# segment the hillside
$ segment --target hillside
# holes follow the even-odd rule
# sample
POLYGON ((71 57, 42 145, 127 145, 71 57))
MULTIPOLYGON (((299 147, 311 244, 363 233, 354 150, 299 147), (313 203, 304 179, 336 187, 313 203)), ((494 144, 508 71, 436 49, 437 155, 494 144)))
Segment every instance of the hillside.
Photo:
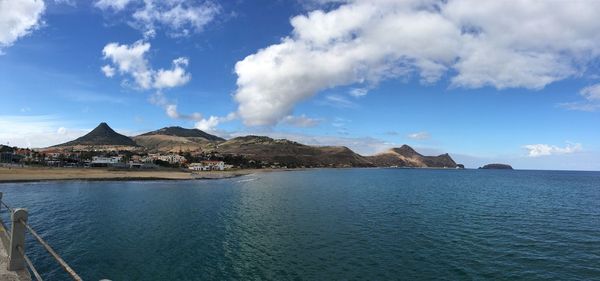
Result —
POLYGON ((89 146, 119 146, 136 147, 137 145, 132 139, 124 135, 120 134, 116 132, 106 124, 107 123, 102 122, 93 130, 89 133, 81 137, 69 142, 57 145, 54 147, 73 147, 78 146, 82 147, 89 146))
POLYGON ((404 145, 399 148, 393 148, 385 152, 371 156, 365 158, 376 166, 387 167, 393 166, 404 167, 424 167, 453 168, 458 167, 456 163, 447 153, 437 156, 424 156, 414 150, 414 149, 407 145, 404 145))
POLYGON ((133 137, 133 140, 139 145, 144 147, 150 152, 163 152, 163 153, 184 151, 185 152, 193 152, 214 149, 216 143, 225 141, 225 139, 207 133, 197 129, 187 129, 180 127, 167 127, 161 129, 133 137))
POLYGON ((372 164, 363 157, 355 153, 347 147, 328 146, 322 147, 310 146, 283 139, 274 139, 263 136, 246 136, 234 138, 219 144, 214 151, 224 154, 232 154, 243 155, 247 158, 259 161, 276 162, 286 166, 295 167, 305 166, 308 167, 327 167, 331 166, 340 167, 359 167, 372 166, 372 164))
POLYGON ((343 146, 311 146, 284 139, 274 139, 264 136, 242 136, 227 140, 207 133, 197 129, 187 129, 180 127, 168 127, 142 134, 132 138, 116 133, 106 123, 102 123, 89 133, 75 140, 55 146, 82 151, 89 150, 102 150, 106 151, 123 150, 133 150, 141 152, 157 153, 199 152, 231 156, 242 156, 248 161, 263 162, 267 165, 276 163, 281 166, 298 167, 386 167, 394 166, 401 167, 425 167, 454 168, 458 166, 449 155, 427 156, 422 155, 409 146, 404 145, 373 156, 362 156, 343 146))
POLYGON ((210 141, 226 141, 223 138, 213 135, 207 133, 198 129, 188 129, 177 126, 173 126, 171 127, 166 127, 158 130, 145 133, 139 136, 165 135, 171 136, 184 137, 203 138, 210 141))

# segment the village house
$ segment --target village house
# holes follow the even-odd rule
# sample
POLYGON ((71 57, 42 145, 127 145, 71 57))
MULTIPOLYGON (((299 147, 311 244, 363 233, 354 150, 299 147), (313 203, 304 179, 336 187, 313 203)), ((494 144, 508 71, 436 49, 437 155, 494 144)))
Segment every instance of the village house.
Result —
POLYGON ((170 164, 181 164, 187 162, 186 158, 177 154, 170 154, 166 155, 156 154, 149 154, 148 157, 144 158, 142 162, 147 162, 145 163, 152 162, 158 160, 162 161, 167 162, 170 164))
POLYGON ((191 170, 198 171, 205 171, 218 170, 220 171, 225 170, 225 163, 222 161, 206 160, 198 163, 192 163, 187 167, 191 170))
POLYGON ((115 166, 120 165, 118 164, 122 162, 123 157, 121 156, 113 156, 109 157, 101 156, 93 156, 91 161, 90 164, 92 167, 104 167, 115 166))

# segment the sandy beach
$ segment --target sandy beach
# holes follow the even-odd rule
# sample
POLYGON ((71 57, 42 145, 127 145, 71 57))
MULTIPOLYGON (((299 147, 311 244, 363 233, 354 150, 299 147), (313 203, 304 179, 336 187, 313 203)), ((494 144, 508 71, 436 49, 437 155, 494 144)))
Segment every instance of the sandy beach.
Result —
POLYGON ((102 168, 57 168, 35 167, 16 167, 10 168, 0 167, 0 183, 15 182, 29 182, 42 181, 65 180, 92 180, 96 181, 105 180, 183 180, 206 179, 219 179, 235 177, 251 174, 261 170, 242 170, 220 171, 187 171, 172 169, 174 170, 117 170, 102 168))

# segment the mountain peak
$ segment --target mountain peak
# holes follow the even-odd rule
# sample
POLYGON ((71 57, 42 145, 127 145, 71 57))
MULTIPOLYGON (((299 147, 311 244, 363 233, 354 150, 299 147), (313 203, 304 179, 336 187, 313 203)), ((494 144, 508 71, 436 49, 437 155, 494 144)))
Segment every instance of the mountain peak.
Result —
POLYGON ((106 123, 102 122, 95 128, 92 131, 85 135, 72 141, 62 144, 56 146, 66 146, 87 145, 91 146, 96 145, 109 145, 132 146, 138 146, 133 140, 128 137, 123 135, 116 132, 106 123))
POLYGON ((392 148, 391 151, 398 154, 408 157, 418 156, 422 156, 421 154, 408 145, 404 144, 399 148, 392 148))
POLYGON ((101 132, 112 133, 116 133, 106 122, 102 122, 91 131, 93 132, 101 132))

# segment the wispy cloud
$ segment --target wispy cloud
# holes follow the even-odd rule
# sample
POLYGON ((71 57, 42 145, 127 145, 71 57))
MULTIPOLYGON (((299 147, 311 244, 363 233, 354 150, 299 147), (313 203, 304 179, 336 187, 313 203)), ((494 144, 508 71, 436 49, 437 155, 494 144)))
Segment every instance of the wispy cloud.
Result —
POLYGON ((528 157, 536 157, 553 155, 562 154, 569 154, 577 152, 582 151, 582 145, 579 143, 567 143, 566 147, 561 147, 553 145, 543 144, 535 144, 525 145, 524 147, 528 152, 528 157))
POLYGON ((73 122, 66 121, 56 116, 48 115, 38 115, 16 116, 4 115, 0 117, 0 144, 8 144, 12 146, 27 147, 35 148, 40 147, 45 147, 65 142, 83 135, 90 130, 78 128, 73 122))
POLYGON ((591 112, 600 110, 600 83, 599 83, 584 88, 580 90, 579 95, 583 97, 583 100, 574 102, 561 103, 557 105, 561 107, 570 110, 586 111, 591 112))
POLYGON ((126 104, 126 99, 122 97, 117 97, 98 93, 83 91, 67 91, 59 94, 63 97, 69 100, 82 103, 103 103, 122 104, 126 104))
POLYGON ((349 100, 345 97, 340 95, 335 94, 331 94, 326 96, 323 100, 319 101, 317 104, 330 106, 338 108, 355 108, 359 105, 349 100))
POLYGON ((165 30, 167 35, 174 37, 186 36, 201 31, 221 13, 221 7, 217 2, 209 1, 175 0, 164 1, 158 0, 97 0, 94 5, 101 10, 117 13, 131 13, 130 25, 142 32, 146 38, 151 38, 156 35, 156 31, 161 29, 165 30))
POLYGON ((353 97, 357 98, 366 96, 368 93, 368 89, 364 88, 354 88, 349 91, 349 95, 353 96, 353 97))
POLYGON ((406 137, 412 140, 416 140, 420 141, 427 140, 431 138, 431 136, 428 132, 424 132, 417 132, 406 135, 408 136, 406 137))
POLYGON ((295 116, 291 115, 285 117, 280 123, 281 124, 302 128, 314 127, 320 124, 322 121, 321 119, 311 118, 303 114, 299 116, 295 116))

